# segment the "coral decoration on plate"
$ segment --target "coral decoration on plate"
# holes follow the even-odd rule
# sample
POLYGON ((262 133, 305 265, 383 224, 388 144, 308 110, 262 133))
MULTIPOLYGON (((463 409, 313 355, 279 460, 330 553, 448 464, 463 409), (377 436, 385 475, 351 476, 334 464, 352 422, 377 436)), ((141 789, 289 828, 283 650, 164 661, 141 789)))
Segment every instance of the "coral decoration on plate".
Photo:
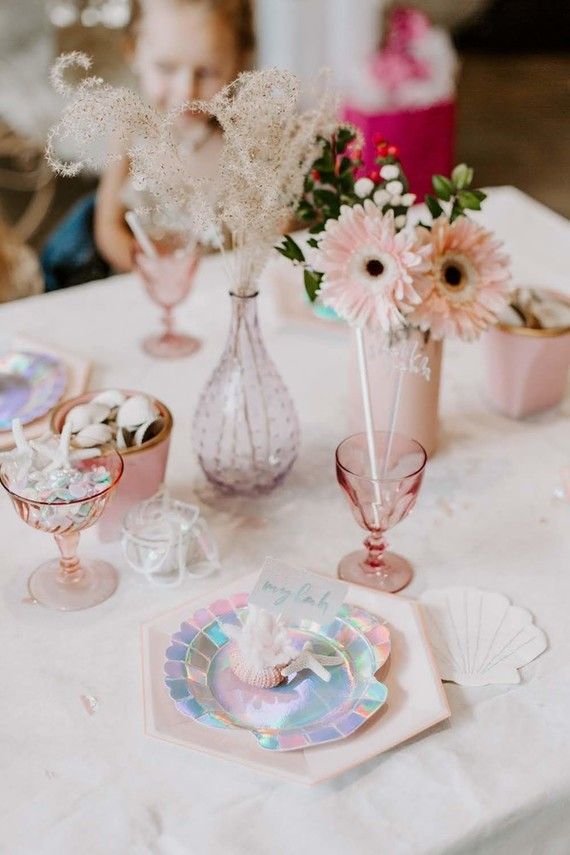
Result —
POLYGON ((285 681, 288 676, 292 676, 303 670, 310 670, 324 681, 329 683, 330 675, 323 666, 340 665, 343 660, 339 654, 325 655, 313 652, 311 642, 306 642, 300 653, 291 640, 286 624, 281 616, 276 616, 263 609, 250 604, 245 622, 241 628, 229 624, 223 627, 226 633, 235 643, 230 654, 230 663, 233 672, 239 680, 255 688, 264 689, 273 688, 285 681))

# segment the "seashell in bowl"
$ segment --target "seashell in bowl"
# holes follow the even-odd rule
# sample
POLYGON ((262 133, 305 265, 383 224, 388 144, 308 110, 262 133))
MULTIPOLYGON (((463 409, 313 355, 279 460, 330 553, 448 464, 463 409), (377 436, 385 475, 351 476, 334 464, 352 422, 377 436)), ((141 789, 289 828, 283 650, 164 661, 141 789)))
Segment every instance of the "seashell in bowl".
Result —
POLYGON ((467 587, 450 588, 427 591, 420 598, 426 615, 429 638, 443 679, 467 686, 481 686, 491 684, 516 684, 520 682, 518 669, 530 662, 547 648, 545 633, 534 624, 532 615, 526 610, 512 605, 504 595, 467 587))
POLYGON ((113 439, 113 431, 108 425, 102 424, 88 424, 74 435, 73 444, 82 448, 89 448, 107 444, 113 439))
POLYGON ((126 398, 125 394, 119 390, 109 389, 98 393, 92 399, 92 403, 100 403, 105 405, 110 408, 120 407, 125 402, 126 398))
POLYGON ((140 394, 135 394, 127 399, 118 409, 116 419, 118 427, 125 428, 136 428, 145 423, 155 420, 158 414, 150 399, 144 395, 140 394))
POLYGON ((146 422, 139 426, 135 432, 134 437, 134 444, 138 446, 142 445, 159 434, 163 426, 163 420, 159 417, 155 416, 153 419, 146 422))
POLYGON ((77 432, 91 424, 102 422, 107 419, 110 413, 110 408, 106 404, 89 402, 84 404, 79 404, 71 409, 67 415, 66 421, 70 420, 72 432, 77 432))

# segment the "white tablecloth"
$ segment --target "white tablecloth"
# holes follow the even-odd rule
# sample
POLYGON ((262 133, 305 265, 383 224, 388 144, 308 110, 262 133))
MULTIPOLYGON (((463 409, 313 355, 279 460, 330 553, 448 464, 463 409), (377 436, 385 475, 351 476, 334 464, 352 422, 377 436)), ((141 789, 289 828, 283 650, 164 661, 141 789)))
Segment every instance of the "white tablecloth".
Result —
MULTIPOLYGON (((25 583, 29 570, 56 549, 47 536, 23 526, 5 496, 0 502, 1 558, 0 636, 2 687, 0 694, 0 845, 2 852, 69 855, 234 853, 248 855, 303 852, 324 853, 568 853, 570 849, 570 507, 552 499, 560 468, 570 462, 569 399, 561 409, 518 423, 493 414, 484 402, 480 345, 448 344, 444 359, 441 448, 429 467, 416 512, 391 533, 392 545, 415 563, 416 575, 407 595, 455 583, 501 591, 530 610, 549 636, 550 649, 524 670, 521 686, 472 689, 446 686, 453 716, 448 723, 326 784, 311 789, 256 775, 238 766, 144 737, 142 720, 139 623, 216 585, 213 579, 172 590, 153 590, 123 567, 120 588, 110 601, 88 612, 54 614, 29 602, 25 583)), ((303 450, 286 484, 266 499, 204 508, 222 548, 224 581, 257 567, 268 552, 297 564, 333 574, 337 561, 362 538, 334 479, 333 450, 345 431, 345 336, 334 332, 290 328, 276 316, 269 286, 261 296, 262 325, 269 348, 293 394, 303 427, 303 450)), ((123 386, 153 392, 172 408, 176 422, 167 481, 177 496, 191 497, 199 476, 190 441, 191 420, 197 397, 224 344, 229 313, 223 274, 217 258, 204 261, 195 293, 177 313, 180 325, 203 336, 204 348, 191 359, 175 362, 154 361, 139 350, 139 338, 158 325, 158 314, 131 275, 1 307, 1 335, 19 331, 93 358, 92 387, 123 386)), ((506 240, 519 281, 568 288, 570 226, 513 189, 501 188, 492 193, 483 219, 506 240)), ((118 546, 101 546, 92 530, 81 538, 84 553, 96 550, 120 563, 118 546)))

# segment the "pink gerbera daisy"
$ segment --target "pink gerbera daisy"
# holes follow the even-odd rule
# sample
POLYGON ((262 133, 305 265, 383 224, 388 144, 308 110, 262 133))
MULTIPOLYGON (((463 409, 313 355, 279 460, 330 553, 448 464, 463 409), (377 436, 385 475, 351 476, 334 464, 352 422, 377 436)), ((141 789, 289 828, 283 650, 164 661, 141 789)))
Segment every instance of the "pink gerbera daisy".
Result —
POLYGON ((406 316, 421 299, 414 287, 414 277, 428 270, 426 258, 429 253, 428 245, 417 246, 414 235, 403 232, 396 233, 392 209, 383 215, 381 209, 368 199, 363 204, 352 207, 343 206, 339 220, 329 220, 312 261, 314 268, 325 274, 319 294, 322 304, 331 308, 352 325, 379 327, 386 333, 404 326, 406 316))
POLYGON ((423 299, 408 318, 410 322, 438 339, 448 336, 470 341, 478 337, 481 332, 497 321, 497 317, 508 302, 508 295, 510 288, 510 275, 508 258, 502 253, 500 242, 494 239, 492 234, 466 217, 462 216, 450 224, 445 217, 438 218, 433 224, 431 231, 418 226, 418 238, 420 242, 431 247, 430 268, 426 277, 423 273, 415 284, 423 299))

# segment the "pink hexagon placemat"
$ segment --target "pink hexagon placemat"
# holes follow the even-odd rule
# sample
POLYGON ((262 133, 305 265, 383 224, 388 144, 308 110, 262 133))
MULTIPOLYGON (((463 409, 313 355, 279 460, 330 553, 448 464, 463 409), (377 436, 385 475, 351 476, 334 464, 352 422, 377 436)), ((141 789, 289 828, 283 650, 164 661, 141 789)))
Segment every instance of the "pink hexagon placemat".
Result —
POLYGON ((318 783, 341 773, 419 734, 450 716, 448 703, 426 635, 419 604, 401 597, 373 591, 359 586, 350 585, 347 601, 364 608, 386 621, 391 631, 392 649, 390 659, 379 673, 389 692, 387 703, 368 723, 347 739, 293 752, 279 753, 263 751, 247 731, 208 728, 180 714, 173 705, 164 683, 165 651, 180 624, 199 608, 228 595, 253 588, 258 574, 254 573, 224 585, 144 624, 141 628, 145 730, 148 735, 208 754, 232 760, 255 770, 277 775, 282 778, 308 784, 318 783))

